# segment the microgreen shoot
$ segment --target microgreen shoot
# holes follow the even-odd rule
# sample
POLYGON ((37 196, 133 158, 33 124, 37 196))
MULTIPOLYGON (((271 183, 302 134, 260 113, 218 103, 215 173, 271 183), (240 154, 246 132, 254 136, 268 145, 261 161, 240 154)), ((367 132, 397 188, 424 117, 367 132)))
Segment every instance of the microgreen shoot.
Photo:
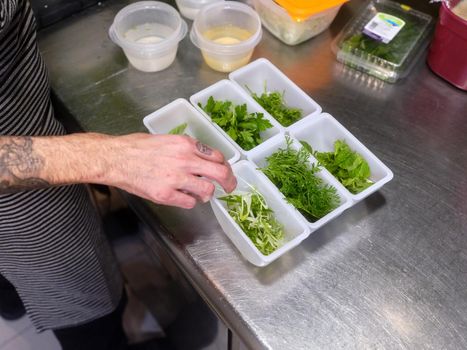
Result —
POLYGON ((240 227, 262 254, 268 255, 277 250, 282 243, 284 238, 284 230, 282 225, 274 218, 274 212, 270 209, 262 195, 253 186, 250 191, 242 192, 238 191, 234 193, 217 198, 226 202, 229 214, 240 227))

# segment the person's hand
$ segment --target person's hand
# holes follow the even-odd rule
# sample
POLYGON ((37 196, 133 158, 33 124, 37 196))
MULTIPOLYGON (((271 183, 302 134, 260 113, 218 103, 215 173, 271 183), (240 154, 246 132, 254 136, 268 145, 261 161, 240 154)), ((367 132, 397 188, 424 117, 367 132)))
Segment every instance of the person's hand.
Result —
POLYGON ((111 149, 106 152, 110 155, 107 163, 109 168, 107 183, 144 198, 157 203, 185 208, 193 208, 198 200, 206 203, 212 196, 215 189, 214 181, 221 185, 227 193, 234 190, 236 186, 236 180, 229 165, 220 151, 211 148, 188 136, 174 135, 163 135, 132 134, 111 138, 111 149))

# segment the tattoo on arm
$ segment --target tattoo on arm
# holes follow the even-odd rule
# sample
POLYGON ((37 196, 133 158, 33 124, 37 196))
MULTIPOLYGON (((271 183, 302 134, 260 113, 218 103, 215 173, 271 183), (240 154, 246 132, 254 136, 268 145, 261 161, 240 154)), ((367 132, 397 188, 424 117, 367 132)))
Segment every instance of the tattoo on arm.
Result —
POLYGON ((200 152, 207 155, 211 155, 212 153, 212 149, 208 146, 204 144, 199 141, 197 141, 196 146, 199 152, 200 152))
POLYGON ((47 182, 39 177, 44 167, 45 161, 42 157, 34 152, 33 147, 33 139, 30 137, 13 137, 4 143, 0 144, 0 193, 8 193, 45 187, 51 185, 47 182))

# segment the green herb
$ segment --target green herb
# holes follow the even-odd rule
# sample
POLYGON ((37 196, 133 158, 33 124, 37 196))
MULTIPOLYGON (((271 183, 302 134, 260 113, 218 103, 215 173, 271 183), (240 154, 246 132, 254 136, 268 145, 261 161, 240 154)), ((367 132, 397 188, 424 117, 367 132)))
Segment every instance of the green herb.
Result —
POLYGON ((335 188, 325 183, 317 174, 320 170, 319 166, 313 164, 311 165, 309 161, 311 154, 303 147, 298 151, 292 148, 292 141, 288 138, 286 138, 287 145, 286 149, 281 149, 266 158, 267 166, 261 169, 266 175, 278 188, 286 198, 288 202, 297 208, 309 221, 313 222, 321 218, 339 206, 340 200, 335 188))
POLYGON ((169 131, 168 134, 176 135, 180 135, 184 134, 185 131, 188 125, 187 123, 184 123, 177 126, 169 131))
MULTIPOLYGON (((420 36, 423 29, 423 22, 419 23, 413 16, 405 16, 401 13, 388 10, 385 13, 391 14, 405 21, 405 25, 395 37, 395 38, 386 44, 361 33, 356 34, 349 37, 342 43, 342 51, 351 52, 360 55, 363 53, 370 55, 375 56, 395 64, 401 64, 414 44, 420 36)), ((365 58, 365 60, 369 60, 372 58, 365 58)))
POLYGON ((262 254, 268 255, 275 251, 282 243, 284 236, 283 226, 274 218, 273 212, 266 203, 264 198, 254 187, 251 192, 232 194, 218 198, 225 201, 228 208, 228 212, 262 254))
POLYGON ((264 91, 260 96, 252 91, 247 87, 250 92, 251 96, 269 113, 284 126, 287 127, 302 118, 302 111, 297 108, 288 107, 284 102, 284 94, 277 91, 267 92, 266 85, 264 91))
POLYGON ((337 140, 334 144, 334 152, 321 152, 313 151, 310 145, 304 141, 300 141, 305 148, 317 158, 319 162, 339 180, 348 190, 354 194, 359 193, 373 184, 373 183, 369 178, 371 174, 370 172, 370 168, 366 160, 359 154, 351 149, 345 141, 341 140, 337 140))
POLYGON ((245 150, 250 150, 264 141, 261 139, 260 132, 264 131, 272 127, 272 125, 269 120, 265 119, 263 113, 248 113, 246 104, 234 106, 231 101, 217 101, 211 96, 204 107, 199 103, 198 105, 211 117, 212 121, 219 125, 238 145, 245 150))

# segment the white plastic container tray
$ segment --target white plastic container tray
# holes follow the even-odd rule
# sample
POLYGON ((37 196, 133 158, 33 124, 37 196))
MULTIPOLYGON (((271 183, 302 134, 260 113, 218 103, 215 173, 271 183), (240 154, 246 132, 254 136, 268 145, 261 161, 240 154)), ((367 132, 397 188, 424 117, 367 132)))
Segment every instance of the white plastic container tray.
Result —
POLYGON ((245 258, 253 264, 257 266, 265 266, 278 258, 302 242, 310 234, 310 230, 307 226, 306 222, 299 216, 297 211, 292 207, 284 202, 281 195, 278 191, 263 174, 256 170, 254 165, 246 160, 242 160, 232 166, 233 171, 238 179, 237 191, 251 191, 250 185, 260 192, 265 199, 267 204, 274 212, 275 218, 284 226, 285 236, 283 245, 269 255, 263 255, 255 246, 250 239, 228 213, 226 203, 218 198, 226 194, 217 190, 211 202, 212 209, 221 227, 229 238, 245 258))
MULTIPOLYGON (((279 134, 284 131, 284 128, 273 118, 258 105, 253 99, 237 86, 228 80, 221 80, 189 98, 194 107, 199 111, 211 122, 211 117, 198 105, 199 103, 204 107, 211 95, 216 100, 228 100, 232 102, 234 106, 237 105, 247 104, 247 109, 249 113, 259 112, 264 114, 265 118, 269 120, 274 127, 260 133, 264 143, 266 143, 274 136, 279 134)), ((219 126, 213 122, 215 126, 222 134, 225 137, 235 144, 237 148, 243 155, 247 155, 257 147, 247 151, 242 148, 219 126)))
MULTIPOLYGON (((343 211, 350 207, 353 203, 347 191, 341 183, 336 179, 324 168, 315 175, 322 179, 326 185, 328 184, 336 188, 340 201, 340 205, 335 209, 316 221, 312 222, 307 220, 298 210, 294 209, 302 218, 303 220, 307 221, 312 232, 326 224, 326 223, 340 215, 343 211)), ((261 145, 248 155, 248 159, 260 168, 267 166, 266 158, 268 157, 280 149, 285 149, 287 145, 285 135, 279 135, 266 145, 261 145)), ((303 146, 296 140, 292 138, 292 147, 297 150, 298 150, 303 146)), ((310 164, 316 164, 317 160, 312 156, 310 156, 310 164)), ((264 175, 274 188, 276 186, 264 175)), ((286 201, 285 197, 281 194, 282 198, 286 201)))
MULTIPOLYGON (((267 59, 261 58, 231 73, 229 77, 232 81, 249 95, 253 92, 259 96, 265 91, 270 92, 277 91, 284 94, 284 102, 288 107, 299 108, 302 112, 302 119, 318 115, 322 112, 322 108, 308 95, 267 59)), ((255 104, 257 102, 253 100, 255 104)), ((285 129, 290 128, 290 126, 285 129)))
POLYGON ((174 128, 184 123, 187 123, 186 134, 222 152, 231 165, 240 159, 240 153, 233 144, 228 141, 215 127, 215 126, 202 115, 187 101, 183 99, 178 99, 147 116, 143 119, 143 123, 150 132, 154 134, 166 134, 174 128))
POLYGON ((322 152, 330 152, 334 150, 334 142, 337 140, 345 140, 352 150, 358 153, 368 162, 371 173, 370 180, 374 182, 370 187, 357 194, 353 194, 344 187, 346 193, 355 203, 368 196, 376 191, 393 178, 393 172, 385 165, 353 135, 335 119, 329 114, 325 113, 312 119, 300 121, 290 128, 290 134, 298 140, 303 140, 310 144, 315 151, 322 152))
MULTIPOLYGON (((338 216, 359 201, 376 191, 393 178, 393 172, 385 165, 344 127, 328 113, 321 114, 321 107, 270 62, 264 59, 260 59, 230 74, 230 80, 222 80, 197 93, 190 97, 192 105, 182 98, 176 100, 144 118, 144 123, 151 133, 164 134, 183 123, 188 123, 185 133, 221 151, 232 166, 234 173, 238 179, 238 191, 247 191, 252 184, 264 197, 269 206, 274 210, 277 220, 285 226, 285 243, 278 249, 267 257, 260 252, 227 212, 225 202, 216 199, 224 192, 218 188, 211 202, 214 213, 223 230, 245 258, 256 266, 265 266, 296 246, 313 232, 338 216), (317 174, 325 183, 335 187, 341 201, 340 206, 315 222, 310 222, 296 209, 288 203, 273 183, 258 168, 266 166, 266 158, 279 149, 286 148, 286 133, 293 140, 292 146, 296 149, 302 147, 298 140, 307 141, 317 152, 333 152, 335 140, 345 140, 352 150, 357 152, 369 163, 373 184, 359 194, 352 194, 328 171, 324 168, 317 174), (204 106, 211 95, 216 100, 229 100, 235 105, 247 104, 248 113, 260 112, 272 123, 273 128, 261 133, 263 142, 251 150, 245 151, 236 143, 216 124, 211 119, 198 104, 204 106), (247 93, 246 86, 258 94, 263 91, 265 81, 269 91, 285 91, 286 104, 303 110, 305 117, 285 129, 247 93), (248 160, 239 160, 242 156, 248 160)), ((316 159, 310 156, 310 164, 317 163, 316 159)))

